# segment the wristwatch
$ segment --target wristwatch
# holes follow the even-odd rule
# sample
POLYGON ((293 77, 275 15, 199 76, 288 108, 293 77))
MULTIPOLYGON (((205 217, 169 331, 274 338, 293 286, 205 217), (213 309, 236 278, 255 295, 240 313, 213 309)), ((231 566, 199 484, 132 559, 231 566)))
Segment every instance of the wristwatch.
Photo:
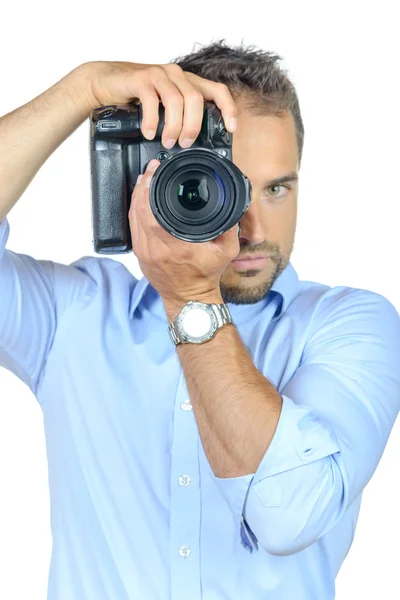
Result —
POLYGON ((167 328, 172 342, 176 345, 183 343, 189 343, 202 344, 214 338, 216 332, 226 324, 232 323, 232 318, 229 310, 226 304, 208 303, 190 300, 182 309, 180 313, 167 328))

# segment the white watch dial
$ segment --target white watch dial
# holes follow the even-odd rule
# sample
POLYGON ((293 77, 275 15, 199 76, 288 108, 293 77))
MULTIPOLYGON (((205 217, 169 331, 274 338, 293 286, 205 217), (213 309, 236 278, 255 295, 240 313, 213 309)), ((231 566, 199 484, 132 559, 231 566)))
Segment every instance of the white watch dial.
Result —
POLYGON ((193 308, 183 316, 182 321, 182 326, 187 334, 193 337, 200 337, 206 335, 211 328, 212 322, 211 316, 207 312, 200 308, 193 308))

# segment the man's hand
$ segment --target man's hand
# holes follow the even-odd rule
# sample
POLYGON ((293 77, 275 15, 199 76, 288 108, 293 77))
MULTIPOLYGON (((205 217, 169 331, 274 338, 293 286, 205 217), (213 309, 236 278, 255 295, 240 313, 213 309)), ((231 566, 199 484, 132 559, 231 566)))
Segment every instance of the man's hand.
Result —
POLYGON ((143 114, 142 133, 149 140, 153 139, 158 125, 160 99, 165 108, 165 123, 161 140, 164 148, 171 149, 178 139, 181 147, 188 148, 199 135, 204 111, 204 100, 213 101, 221 111, 227 129, 232 132, 236 129, 237 108, 226 84, 211 81, 186 71, 176 64, 172 63, 160 65, 121 62, 93 61, 85 64, 91 74, 91 96, 90 103, 93 109, 104 105, 129 103, 137 99, 143 104, 143 114))
POLYGON ((138 260, 143 273, 160 295, 165 304, 176 308, 191 300, 202 300, 206 302, 222 302, 219 283, 221 275, 231 261, 238 256, 240 249, 237 224, 216 239, 208 242, 198 243, 183 241, 174 237, 159 225, 152 212, 149 199, 149 188, 154 171, 158 168, 160 161, 153 159, 149 163, 145 174, 139 176, 132 195, 129 217, 133 251, 138 260))

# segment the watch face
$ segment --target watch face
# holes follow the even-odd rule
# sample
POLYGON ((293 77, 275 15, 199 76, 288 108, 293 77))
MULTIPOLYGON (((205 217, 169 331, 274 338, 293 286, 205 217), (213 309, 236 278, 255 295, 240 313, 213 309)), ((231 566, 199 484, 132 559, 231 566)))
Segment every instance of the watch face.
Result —
POLYGON ((215 316, 211 308, 193 303, 192 305, 185 308, 179 320, 179 328, 182 334, 186 338, 187 336, 200 340, 204 337, 206 339, 216 331, 216 323, 215 316))

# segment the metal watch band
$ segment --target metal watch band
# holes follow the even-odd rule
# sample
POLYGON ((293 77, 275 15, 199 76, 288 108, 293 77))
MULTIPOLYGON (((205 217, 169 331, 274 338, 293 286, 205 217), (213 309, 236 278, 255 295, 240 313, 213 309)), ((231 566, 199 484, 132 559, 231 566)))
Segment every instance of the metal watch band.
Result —
MULTIPOLYGON (((231 315, 227 306, 223 303, 218 304, 214 303, 209 303, 211 304, 207 304, 212 310, 216 318, 217 324, 216 332, 220 328, 225 324, 232 323, 231 315)), ((183 343, 176 327, 176 322, 179 316, 169 325, 168 329, 171 339, 174 343, 176 345, 180 343, 183 343)))
POLYGON ((232 323, 232 320, 231 315, 225 303, 221 303, 219 304, 212 304, 213 311, 216 316, 218 325, 218 328, 223 325, 228 323, 232 323), (220 308, 215 310, 214 307, 218 307, 220 308))
POLYGON ((169 325, 168 330, 172 341, 176 346, 179 342, 180 344, 180 338, 179 340, 177 333, 175 320, 169 325))

